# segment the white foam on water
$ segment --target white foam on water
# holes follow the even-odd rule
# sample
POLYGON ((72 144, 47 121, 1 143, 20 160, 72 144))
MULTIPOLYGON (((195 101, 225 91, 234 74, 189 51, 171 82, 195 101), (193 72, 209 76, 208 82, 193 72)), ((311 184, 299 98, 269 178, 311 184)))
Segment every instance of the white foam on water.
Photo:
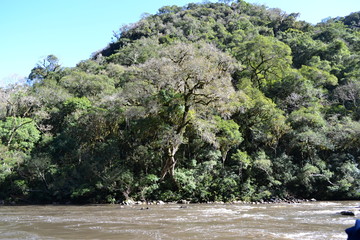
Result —
MULTIPOLYGON (((28 232, 20 231, 14 231, 12 232, 7 232, 1 233, 0 239, 30 239, 28 240, 35 239, 41 239, 39 235, 35 234, 32 234, 28 232)), ((46 238, 49 239, 54 239, 52 238, 46 238)))
POLYGON ((230 209, 224 208, 212 208, 210 209, 201 210, 199 211, 206 215, 210 215, 227 214, 235 214, 238 212, 230 209))
POLYGON ((244 218, 260 219, 265 219, 263 218, 271 217, 269 215, 261 214, 240 214, 239 217, 244 218))
POLYGON ((325 209, 323 210, 314 210, 310 212, 308 211, 301 211, 297 212, 297 215, 307 216, 322 215, 327 215, 329 216, 339 214, 337 213, 341 212, 333 209, 325 209))
POLYGON ((279 234, 275 234, 275 237, 280 238, 285 238, 291 240, 299 240, 297 239, 306 240, 338 240, 347 239, 347 235, 345 232, 341 233, 322 233, 320 234, 312 232, 301 232, 299 233, 295 233, 279 234))
POLYGON ((257 208, 256 206, 244 205, 231 205, 238 210, 249 210, 257 208))
POLYGON ((324 206, 333 206, 337 205, 341 206, 341 203, 335 202, 318 202, 319 205, 324 206))

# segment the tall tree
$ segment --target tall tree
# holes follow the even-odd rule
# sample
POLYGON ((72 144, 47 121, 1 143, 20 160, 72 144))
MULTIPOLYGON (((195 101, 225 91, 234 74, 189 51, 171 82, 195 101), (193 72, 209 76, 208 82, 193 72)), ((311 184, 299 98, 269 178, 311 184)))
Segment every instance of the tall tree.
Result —
POLYGON ((241 72, 241 77, 250 78, 254 85, 262 90, 267 86, 281 80, 284 76, 287 69, 289 69, 292 61, 290 48, 285 44, 272 37, 259 36, 258 36, 251 40, 241 43, 238 47, 234 48, 234 53, 237 59, 245 66, 241 72))
MULTIPOLYGON (((160 58, 153 58, 133 69, 137 80, 128 82, 124 89, 132 95, 136 94, 137 99, 132 104, 139 103, 143 106, 142 111, 139 111, 139 107, 135 107, 138 111, 136 115, 150 116, 155 115, 159 116, 165 125, 166 132, 163 132, 165 158, 161 173, 161 180, 169 173, 173 177, 176 163, 177 163, 175 156, 181 145, 184 141, 184 134, 187 127, 197 119, 198 132, 206 134, 209 132, 201 130, 201 123, 211 115, 217 111, 225 115, 228 114, 227 110, 224 106, 235 92, 231 82, 231 74, 234 61, 231 57, 226 54, 221 52, 212 45, 204 44, 191 44, 179 43, 163 49, 160 54, 160 58)), ((129 109, 128 114, 131 115, 135 112, 134 107, 129 109)), ((208 138, 215 139, 215 133, 214 133, 208 138)))
POLYGON ((29 82, 42 80, 46 78, 56 77, 56 75, 55 74, 60 72, 62 68, 60 64, 59 65, 59 60, 56 56, 52 55, 48 55, 46 58, 41 61, 32 69, 30 75, 29 73, 28 79, 31 81, 29 82))

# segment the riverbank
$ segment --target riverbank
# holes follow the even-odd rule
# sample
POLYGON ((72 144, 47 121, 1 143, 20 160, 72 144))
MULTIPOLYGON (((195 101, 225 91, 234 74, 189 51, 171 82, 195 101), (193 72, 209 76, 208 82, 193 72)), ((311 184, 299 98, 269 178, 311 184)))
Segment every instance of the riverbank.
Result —
POLYGON ((265 204, 279 204, 281 203, 294 204, 312 202, 316 202, 317 200, 313 198, 311 199, 302 199, 288 198, 290 199, 284 198, 272 198, 268 200, 252 201, 239 201, 241 200, 227 202, 219 201, 197 202, 193 202, 188 200, 184 200, 169 202, 165 202, 161 200, 147 201, 135 201, 130 199, 120 202, 118 202, 118 204, 125 205, 154 205, 175 204, 189 204, 193 203, 198 204, 248 204, 252 205, 265 204))
MULTIPOLYGON (((267 200, 253 201, 244 201, 238 200, 226 202, 222 201, 216 201, 198 202, 187 200, 172 201, 168 202, 160 200, 141 201, 137 201, 132 199, 130 199, 123 201, 117 201, 112 204, 129 205, 152 205, 175 204, 249 204, 253 205, 264 204, 277 204, 281 203, 294 204, 310 202, 316 202, 317 200, 313 198, 311 199, 284 198, 272 198, 267 200)), ((42 205, 45 203, 25 203, 7 202, 3 200, 0 200, 0 205, 10 206, 19 205, 38 205, 38 204, 42 205)), ((80 204, 69 202, 63 203, 61 202, 52 202, 51 205, 78 205, 80 204)))

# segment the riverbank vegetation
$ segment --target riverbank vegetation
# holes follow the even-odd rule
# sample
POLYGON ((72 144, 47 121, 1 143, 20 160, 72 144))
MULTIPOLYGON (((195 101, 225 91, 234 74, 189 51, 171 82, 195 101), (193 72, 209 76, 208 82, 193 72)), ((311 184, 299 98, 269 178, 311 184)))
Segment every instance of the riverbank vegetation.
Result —
POLYGON ((82 203, 112 203, 129 199, 175 201, 182 199, 198 202, 271 199, 275 197, 286 198, 353 199, 360 197, 360 122, 360 11, 344 17, 330 18, 316 25, 297 20, 298 13, 286 13, 279 9, 273 9, 239 0, 163 7, 156 14, 144 16, 140 21, 123 27, 115 33, 115 40, 102 50, 71 68, 62 68, 56 56, 50 55, 32 69, 26 85, 15 85, 0 89, 0 198, 8 202, 31 203, 63 202, 82 203))

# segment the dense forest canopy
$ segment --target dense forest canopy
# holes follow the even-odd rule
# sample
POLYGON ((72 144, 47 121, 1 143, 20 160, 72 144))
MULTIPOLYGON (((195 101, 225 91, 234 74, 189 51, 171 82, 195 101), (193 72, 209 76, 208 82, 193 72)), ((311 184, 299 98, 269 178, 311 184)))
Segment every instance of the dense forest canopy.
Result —
POLYGON ((213 3, 189 4, 185 6, 167 6, 160 8, 156 14, 144 16, 140 21, 123 27, 115 33, 116 40, 73 68, 62 68, 56 56, 50 55, 31 70, 27 84, 10 86, 0 89, 0 198, 8 202, 31 203, 63 202, 82 203, 112 203, 129 199, 174 201, 184 199, 196 202, 269 199, 276 197, 316 198, 321 199, 356 199, 360 195, 360 11, 347 16, 328 19, 316 25, 297 20, 299 13, 290 13, 238 0, 213 3))

